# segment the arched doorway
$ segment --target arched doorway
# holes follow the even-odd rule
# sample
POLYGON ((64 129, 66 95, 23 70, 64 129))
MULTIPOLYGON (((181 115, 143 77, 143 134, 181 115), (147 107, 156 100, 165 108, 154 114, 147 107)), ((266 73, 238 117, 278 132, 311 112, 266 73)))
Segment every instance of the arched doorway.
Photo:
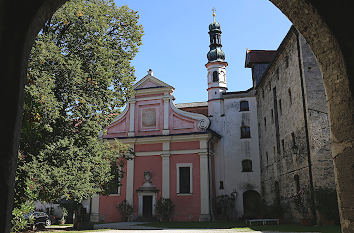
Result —
MULTIPOLYGON (((302 34, 310 45, 320 64, 326 90, 329 107, 332 139, 332 152, 334 161, 340 213, 343 232, 350 232, 354 227, 354 211, 352 207, 354 203, 353 192, 351 188, 354 178, 353 166, 354 162, 354 68, 354 56, 354 47, 352 41, 353 27, 347 27, 344 22, 352 22, 354 18, 352 14, 353 10, 349 0, 330 1, 300 0, 289 1, 271 0, 293 23, 302 34)), ((0 228, 4 233, 9 231, 13 194, 13 182, 15 173, 17 149, 21 125, 24 80, 27 60, 34 38, 43 24, 53 12, 67 0, 41 0, 34 2, 30 1, 20 2, 9 0, 1 0, 0 40, 0 48, 2 60, 0 67, 1 72, 0 101, 3 111, 0 127, 3 136, 1 142, 0 171, 0 228)))
POLYGON ((257 218, 259 215, 262 201, 260 195, 257 191, 251 190, 249 190, 243 193, 243 203, 244 215, 242 215, 246 218, 257 218))

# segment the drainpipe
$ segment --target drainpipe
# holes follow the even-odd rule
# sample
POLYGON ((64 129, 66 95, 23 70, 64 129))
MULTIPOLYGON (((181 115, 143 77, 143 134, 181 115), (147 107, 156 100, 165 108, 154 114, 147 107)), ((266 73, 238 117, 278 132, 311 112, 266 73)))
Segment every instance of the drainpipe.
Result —
POLYGON ((302 61, 301 56, 300 39, 299 34, 297 30, 295 30, 296 37, 297 41, 297 48, 299 65, 300 79, 302 96, 302 100, 304 117, 305 134, 306 138, 306 146, 308 163, 309 179, 310 190, 311 200, 311 210, 313 218, 313 223, 317 224, 317 218, 315 204, 314 190, 313 181, 312 166, 310 150, 309 134, 308 131, 307 112, 305 102, 304 82, 303 77, 302 61))

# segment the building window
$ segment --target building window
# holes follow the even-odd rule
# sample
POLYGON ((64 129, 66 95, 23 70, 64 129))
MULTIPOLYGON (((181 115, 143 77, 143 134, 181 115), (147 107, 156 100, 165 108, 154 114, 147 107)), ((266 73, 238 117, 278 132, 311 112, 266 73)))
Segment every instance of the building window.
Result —
POLYGON ((244 160, 242 162, 242 172, 252 172, 252 161, 248 159, 244 160))
POLYGON ((278 81, 279 79, 279 68, 277 68, 276 71, 276 77, 278 81))
POLYGON ((292 89, 288 88, 288 93, 290 106, 292 103, 292 95, 291 90, 292 89))
POLYGON ((292 145, 293 147, 296 146, 296 141, 294 132, 291 133, 292 139, 292 145))
POLYGON ((190 163, 176 164, 177 170, 177 193, 180 194, 188 194, 192 193, 192 164, 190 163))
POLYGON ((285 149, 285 145, 284 140, 283 138, 281 142, 282 144, 282 148, 284 154, 285 149))
POLYGON ((279 111, 281 115, 282 113, 282 103, 280 98, 279 100, 279 111))
POLYGON ((266 117, 264 117, 264 124, 265 130, 267 125, 266 122, 266 117))
POLYGON ((274 123, 274 112, 272 108, 271 111, 271 123, 274 123))
POLYGON ((285 56, 285 67, 288 68, 289 64, 289 56, 285 56))
POLYGON ((214 71, 213 74, 213 82, 218 82, 219 80, 219 75, 217 71, 214 71))
POLYGON ((220 181, 219 185, 219 189, 223 190, 224 189, 224 185, 223 181, 220 181))
POLYGON ((271 82, 269 80, 268 85, 269 91, 271 91, 271 82))
POLYGON ((276 198, 275 196, 275 202, 278 204, 280 204, 280 191, 279 182, 277 181, 275 181, 274 186, 275 194, 276 198))
POLYGON ((249 105, 248 101, 240 101, 240 111, 249 111, 249 105))
POLYGON ((250 127, 246 126, 242 126, 241 129, 241 138, 249 138, 251 137, 250 132, 250 127))
POLYGON ((276 150, 274 145, 273 148, 273 152, 274 158, 276 154, 276 150))
POLYGON ((262 87, 262 97, 264 100, 264 91, 262 87))
POLYGON ((294 175, 294 179, 296 187, 296 192, 298 193, 300 190, 299 175, 295 174, 297 175, 294 175))
POLYGON ((118 164, 115 164, 114 161, 111 165, 111 176, 112 174, 114 178, 107 184, 108 191, 110 196, 118 196, 120 195, 121 187, 121 168, 123 165, 122 163, 118 164))
POLYGON ((266 152, 266 161, 268 165, 269 159, 268 152, 266 152))

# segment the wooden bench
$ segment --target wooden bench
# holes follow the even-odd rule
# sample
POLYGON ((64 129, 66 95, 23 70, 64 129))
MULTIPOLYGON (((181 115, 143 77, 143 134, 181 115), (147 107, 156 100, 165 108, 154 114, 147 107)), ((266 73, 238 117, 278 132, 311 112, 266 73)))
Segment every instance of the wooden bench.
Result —
POLYGON ((261 222, 262 224, 263 225, 264 225, 268 222, 276 222, 278 226, 279 224, 279 219, 250 219, 246 220, 246 225, 247 223, 248 222, 251 227, 252 223, 261 222))

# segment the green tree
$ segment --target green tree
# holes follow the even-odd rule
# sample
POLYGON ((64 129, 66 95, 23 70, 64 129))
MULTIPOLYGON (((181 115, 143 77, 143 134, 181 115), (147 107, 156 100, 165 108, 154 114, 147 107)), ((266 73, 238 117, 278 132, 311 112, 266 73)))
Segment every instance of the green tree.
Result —
POLYGON ((132 85, 135 80, 134 69, 131 62, 138 51, 143 33, 142 27, 138 22, 138 13, 125 6, 117 8, 112 0, 72 0, 63 5, 44 25, 36 39, 29 58, 27 78, 25 89, 23 123, 20 142, 20 165, 17 172, 15 205, 19 206, 24 203, 28 180, 34 183, 33 187, 40 200, 47 201, 56 201, 63 197, 79 202, 98 192, 110 193, 105 189, 113 185, 106 185, 111 182, 118 183, 115 179, 117 170, 110 167, 120 165, 115 162, 125 158, 130 154, 128 147, 117 142, 112 144, 97 137, 102 130, 118 113, 120 109, 132 93, 132 85))

